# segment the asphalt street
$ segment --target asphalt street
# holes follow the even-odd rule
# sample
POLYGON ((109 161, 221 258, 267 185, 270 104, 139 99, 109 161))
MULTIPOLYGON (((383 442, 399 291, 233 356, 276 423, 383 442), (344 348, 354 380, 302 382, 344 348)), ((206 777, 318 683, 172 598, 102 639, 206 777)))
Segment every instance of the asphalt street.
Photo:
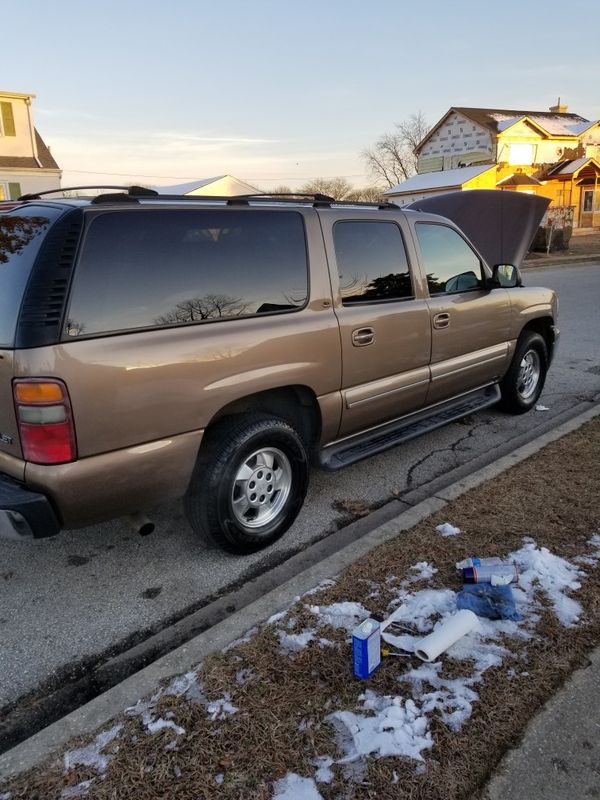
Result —
POLYGON ((0 708, 39 686, 73 664, 119 646, 143 630, 156 630, 207 598, 238 582, 274 557, 293 552, 351 520, 350 509, 375 508, 487 453, 491 462, 499 448, 546 425, 548 421, 600 395, 600 264, 528 271, 524 276, 527 285, 546 285, 560 292, 559 326, 562 332, 560 347, 540 402, 550 409, 512 418, 493 408, 337 473, 314 472, 306 504, 293 528, 269 553, 237 558, 209 548, 191 532, 179 503, 158 507, 151 516, 158 527, 153 535, 141 539, 123 520, 66 533, 54 539, 30 543, 0 542, 0 708))

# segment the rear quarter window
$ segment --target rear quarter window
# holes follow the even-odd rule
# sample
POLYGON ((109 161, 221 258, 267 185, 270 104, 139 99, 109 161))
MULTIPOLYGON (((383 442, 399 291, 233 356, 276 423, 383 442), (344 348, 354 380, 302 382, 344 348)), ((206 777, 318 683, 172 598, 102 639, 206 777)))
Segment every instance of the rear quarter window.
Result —
POLYGON ((308 294, 308 270, 303 216, 295 211, 252 211, 195 209, 183 210, 145 209, 128 212, 106 212, 93 219, 86 233, 76 270, 66 328, 67 336, 85 336, 145 328, 174 326, 280 312, 292 312, 306 305, 308 294))
POLYGON ((3 213, 0 208, 0 347, 10 348, 14 346, 15 329, 25 289, 35 260, 46 232, 54 220, 61 216, 59 210, 41 206, 28 205, 3 213))

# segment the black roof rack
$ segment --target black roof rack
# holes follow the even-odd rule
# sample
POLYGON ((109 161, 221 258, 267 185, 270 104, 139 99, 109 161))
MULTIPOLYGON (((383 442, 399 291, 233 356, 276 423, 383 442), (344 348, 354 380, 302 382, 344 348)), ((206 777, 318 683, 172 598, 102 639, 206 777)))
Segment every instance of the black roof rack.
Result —
POLYGON ((129 196, 155 196, 159 194, 155 190, 139 186, 105 185, 85 185, 87 186, 64 187, 27 194, 20 196, 17 200, 24 201, 41 199, 42 196, 70 191, 74 191, 94 189, 108 189, 121 190, 129 196))
POLYGON ((399 208, 395 204, 387 201, 376 202, 343 200, 338 200, 328 195, 322 193, 288 192, 266 192, 229 196, 161 194, 156 190, 138 186, 102 185, 87 186, 67 187, 23 195, 18 200, 35 200, 47 195, 71 191, 76 191, 92 189, 111 189, 120 191, 100 194, 94 197, 90 203, 97 204, 128 202, 136 203, 139 199, 174 200, 188 202, 221 202, 230 205, 248 205, 252 202, 258 201, 288 203, 292 204, 304 201, 312 202, 313 207, 324 208, 334 206, 359 206, 376 208, 381 210, 399 208))

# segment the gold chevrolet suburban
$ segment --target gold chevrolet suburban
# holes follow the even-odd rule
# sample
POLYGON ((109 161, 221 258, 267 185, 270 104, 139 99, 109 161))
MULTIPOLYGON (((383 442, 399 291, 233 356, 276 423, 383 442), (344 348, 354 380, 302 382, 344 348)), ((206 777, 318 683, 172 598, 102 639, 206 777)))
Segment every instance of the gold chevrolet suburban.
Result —
POLYGON ((474 191, 438 196, 401 210, 395 204, 343 204, 323 195, 214 198, 164 196, 139 187, 82 198, 51 199, 44 193, 0 205, 0 535, 13 538, 43 537, 122 515, 136 515, 164 500, 183 497, 191 527, 228 550, 247 553, 269 545, 287 530, 304 504, 310 462, 332 471, 498 402, 509 412, 522 413, 534 407, 555 349, 557 298, 549 289, 523 287, 518 268, 549 201, 512 192, 474 191))

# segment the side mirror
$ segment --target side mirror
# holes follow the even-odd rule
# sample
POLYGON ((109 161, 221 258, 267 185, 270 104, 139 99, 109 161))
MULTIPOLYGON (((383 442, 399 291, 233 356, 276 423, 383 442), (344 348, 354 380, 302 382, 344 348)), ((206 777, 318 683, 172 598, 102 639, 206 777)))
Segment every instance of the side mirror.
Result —
POLYGON ((490 288, 513 288, 521 285, 521 280, 519 271, 513 264, 496 264, 493 268, 492 277, 489 283, 490 288))

